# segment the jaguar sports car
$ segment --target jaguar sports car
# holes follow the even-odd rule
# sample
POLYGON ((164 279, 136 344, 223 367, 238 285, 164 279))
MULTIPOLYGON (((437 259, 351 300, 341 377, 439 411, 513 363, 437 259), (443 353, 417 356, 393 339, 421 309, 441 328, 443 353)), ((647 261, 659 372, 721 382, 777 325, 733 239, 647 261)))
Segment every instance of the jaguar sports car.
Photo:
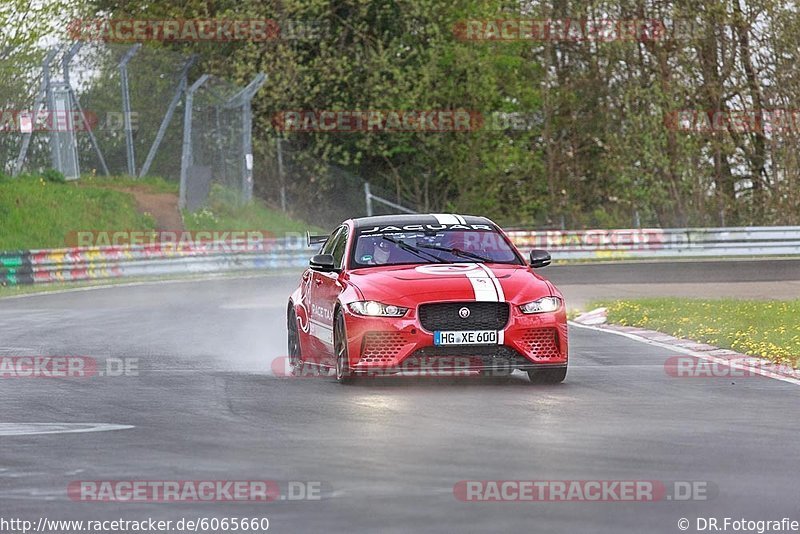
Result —
POLYGON ((533 270, 550 264, 550 255, 544 250, 532 250, 527 262, 502 230, 488 218, 445 214, 364 217, 346 220, 328 236, 308 236, 309 245, 321 244, 289 300, 287 314, 289 366, 294 374, 308 367, 334 374, 338 382, 349 383, 359 376, 398 375, 474 375, 507 376, 516 370, 527 372, 531 383, 559 383, 565 379, 568 362, 568 334, 564 299, 556 287, 533 270))

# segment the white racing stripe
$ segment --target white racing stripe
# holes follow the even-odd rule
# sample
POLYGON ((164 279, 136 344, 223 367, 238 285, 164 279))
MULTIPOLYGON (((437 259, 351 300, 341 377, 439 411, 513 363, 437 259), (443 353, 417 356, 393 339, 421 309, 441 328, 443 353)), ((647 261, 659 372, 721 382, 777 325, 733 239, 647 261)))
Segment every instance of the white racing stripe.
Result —
POLYGON ((489 278, 493 284, 495 288, 497 294, 497 298, 498 302, 505 302, 505 296, 500 281, 490 268, 480 262, 479 266, 482 270, 486 272, 489 278))
MULTIPOLYGON (((503 289, 499 280, 490 268, 485 265, 481 263, 476 265, 487 274, 488 278, 492 283, 495 290, 498 302, 504 302, 505 298, 503 289)), ((498 344, 504 344, 504 330, 500 329, 502 330, 498 330, 498 344)))
POLYGON ((450 214, 433 214, 439 224, 463 224, 463 222, 459 220, 457 216, 450 214))
POLYGON ((475 269, 465 271, 465 275, 469 278, 475 293, 475 300, 480 301, 505 302, 505 295, 499 280, 490 268, 481 263, 475 263, 475 269))
POLYGON ((475 300, 479 301, 498 302, 498 294, 495 286, 491 279, 484 270, 479 267, 471 270, 465 271, 465 274, 469 280, 473 288, 475 300))

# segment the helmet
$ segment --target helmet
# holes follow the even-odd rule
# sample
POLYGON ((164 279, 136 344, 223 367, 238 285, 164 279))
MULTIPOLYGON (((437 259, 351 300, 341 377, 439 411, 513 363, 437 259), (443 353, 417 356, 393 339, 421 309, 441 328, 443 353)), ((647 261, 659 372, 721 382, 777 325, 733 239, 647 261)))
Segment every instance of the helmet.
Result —
POLYGON ((389 261, 390 251, 389 243, 385 241, 380 242, 376 243, 373 253, 373 259, 376 264, 380 265, 385 264, 389 261))

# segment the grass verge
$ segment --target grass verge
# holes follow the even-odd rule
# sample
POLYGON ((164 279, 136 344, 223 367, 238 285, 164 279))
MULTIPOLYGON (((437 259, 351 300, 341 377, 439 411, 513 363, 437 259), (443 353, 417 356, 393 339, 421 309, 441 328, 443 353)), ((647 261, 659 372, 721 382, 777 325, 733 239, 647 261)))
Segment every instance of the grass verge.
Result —
POLYGON ((213 186, 209 195, 208 206, 196 212, 183 211, 183 219, 186 230, 194 231, 205 230, 217 230, 221 231, 236 230, 248 230, 268 232, 275 237, 282 237, 287 233, 303 233, 307 230, 314 232, 324 231, 318 227, 293 219, 283 212, 269 208, 260 200, 256 199, 243 206, 238 204, 238 192, 220 187, 213 186))
POLYGON ((111 189, 106 186, 95 186, 74 182, 64 183, 48 180, 40 176, 24 175, 17 178, 0 177, 0 219, 2 226, 0 233, 0 251, 42 248, 58 248, 66 245, 70 230, 98 228, 110 228, 151 230, 155 228, 154 218, 138 212, 133 197, 129 194, 111 189))
POLYGON ((604 301, 594 301, 588 309, 607 307, 609 323, 652 329, 675 336, 734 350, 742 353, 796 366, 800 363, 800 323, 797 318, 800 314, 800 300, 788 301, 764 301, 725 299, 714 300, 666 298, 604 301))
POLYGON ((162 178, 149 176, 140 178, 134 178, 127 176, 121 176, 105 177, 93 175, 86 175, 79 180, 76 184, 82 187, 130 188, 139 188, 151 193, 166 193, 179 194, 179 184, 173 181, 169 181, 162 178))
MULTIPOLYGON (((150 176, 143 178, 85 176, 74 182, 66 182, 56 172, 42 175, 22 175, 16 178, 0 177, 0 251, 67 247, 72 245, 69 232, 94 229, 147 231, 156 229, 156 221, 151 215, 139 212, 130 190, 134 188, 148 193, 164 193, 175 194, 177 204, 178 184, 150 176)), ((216 186, 211 193, 208 207, 194 213, 183 212, 185 230, 193 231, 212 230, 228 231, 257 230, 279 237, 289 233, 301 233, 308 229, 316 233, 322 229, 292 218, 280 211, 272 209, 258 199, 244 206, 238 205, 235 193, 216 186)))

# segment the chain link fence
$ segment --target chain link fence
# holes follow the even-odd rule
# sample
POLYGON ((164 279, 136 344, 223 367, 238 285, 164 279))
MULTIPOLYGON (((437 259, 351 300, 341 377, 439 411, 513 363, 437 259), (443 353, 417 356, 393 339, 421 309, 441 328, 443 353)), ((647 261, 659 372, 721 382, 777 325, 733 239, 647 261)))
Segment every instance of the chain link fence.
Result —
MULTIPOLYGON (((249 108, 250 95, 247 88, 241 88, 215 76, 203 76, 190 89, 191 111, 186 115, 184 165, 185 195, 182 191, 182 202, 189 210, 195 210, 206 202, 212 191, 236 202, 248 202, 252 193, 252 175, 253 163, 249 108)), ((261 83, 257 80, 251 91, 257 90, 261 83)))
MULTIPOLYGON (((55 168, 73 179, 85 174, 106 175, 157 176, 180 183, 180 206, 193 211, 207 204, 212 194, 226 202, 245 203, 253 196, 255 163, 253 154, 251 101, 266 77, 258 75, 245 87, 212 75, 199 75, 193 67, 197 58, 166 49, 138 45, 95 42, 81 42, 57 46, 30 56, 6 58, 0 65, 0 109, 8 111, 0 140, 0 172, 11 175, 55 168), (33 117, 33 131, 25 131, 20 117, 27 114, 33 117), (66 114, 66 122, 51 117, 55 114, 66 114)), ((415 206, 398 192, 385 189, 340 166, 331 164, 314 154, 297 138, 287 138, 269 130, 259 139, 257 195, 275 207, 321 226, 332 227, 348 217, 415 211, 415 206)))
POLYGON ((254 167, 251 132, 252 112, 249 104, 266 77, 261 73, 249 85, 242 87, 213 76, 201 75, 190 85, 190 72, 197 59, 162 47, 96 42, 77 42, 22 56, 5 57, 0 64, 0 134, 0 172, 10 175, 56 169, 72 180, 86 174, 103 175, 156 176, 181 183, 181 206, 194 210, 207 203, 210 190, 217 188, 237 202, 248 202, 252 196, 254 167))
POLYGON ((256 192, 259 197, 266 199, 268 203, 323 228, 332 228, 348 218, 370 215, 392 214, 418 211, 413 202, 386 188, 381 187, 342 167, 327 162, 311 152, 300 140, 289 137, 271 137, 264 147, 264 153, 259 155, 264 161, 257 185, 256 192))
MULTIPOLYGON (((35 102, 40 94, 40 87, 43 75, 42 68, 46 58, 51 59, 54 54, 50 55, 44 50, 22 55, 12 55, 3 59, 0 65, 0 156, 0 172, 9 176, 13 173, 16 161, 24 136, 21 131, 20 122, 25 120, 25 111, 32 116, 35 102)), ((49 167, 51 163, 49 139, 46 135, 32 135, 28 143, 29 160, 32 167, 36 169, 49 167)))
POLYGON ((89 43, 82 45, 70 61, 71 83, 80 106, 98 122, 91 131, 77 131, 81 170, 85 173, 140 176, 147 175, 177 180, 180 173, 180 161, 176 156, 180 151, 182 142, 180 112, 182 89, 193 58, 163 49, 153 49, 132 45, 89 43), (96 139, 97 147, 93 146, 91 135, 96 139))
POLYGON ((0 168, 4 173, 39 172, 53 167, 70 178, 77 178, 82 174, 121 175, 155 175, 178 180, 180 161, 174 156, 181 150, 181 122, 173 119, 173 112, 180 104, 183 84, 192 59, 171 51, 105 43, 74 43, 55 47, 37 54, 6 58, 0 66, 0 107, 5 111, 2 140, 0 144, 0 168))

